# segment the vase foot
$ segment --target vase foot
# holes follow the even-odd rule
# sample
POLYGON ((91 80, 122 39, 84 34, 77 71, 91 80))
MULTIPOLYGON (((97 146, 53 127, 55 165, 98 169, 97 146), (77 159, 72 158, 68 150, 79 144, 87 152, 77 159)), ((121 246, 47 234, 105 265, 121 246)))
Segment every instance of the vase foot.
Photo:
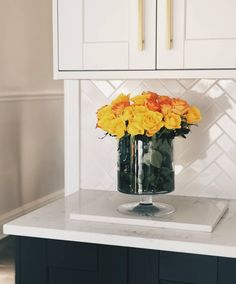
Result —
POLYGON ((173 206, 168 204, 155 202, 146 204, 144 203, 132 202, 134 203, 128 203, 120 205, 117 210, 121 213, 126 215, 133 216, 153 217, 162 217, 170 214, 175 212, 175 210, 173 206))

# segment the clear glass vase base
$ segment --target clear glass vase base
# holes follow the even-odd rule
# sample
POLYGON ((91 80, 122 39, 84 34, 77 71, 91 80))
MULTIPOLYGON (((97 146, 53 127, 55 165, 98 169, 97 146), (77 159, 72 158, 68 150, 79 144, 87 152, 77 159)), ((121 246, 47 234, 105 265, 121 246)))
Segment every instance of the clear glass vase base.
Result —
POLYGON ((131 216, 154 217, 161 217, 174 213, 175 211, 174 207, 171 205, 163 203, 155 203, 146 204, 134 202, 130 203, 128 203, 120 205, 117 209, 120 213, 131 216))

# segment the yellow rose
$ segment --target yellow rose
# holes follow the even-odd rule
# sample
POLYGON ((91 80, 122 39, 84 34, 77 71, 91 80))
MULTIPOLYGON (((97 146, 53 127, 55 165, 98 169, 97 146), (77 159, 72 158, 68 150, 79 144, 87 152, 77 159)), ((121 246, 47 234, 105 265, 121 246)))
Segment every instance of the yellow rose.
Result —
POLYGON ((115 119, 115 116, 111 108, 111 106, 105 106, 101 108, 97 111, 97 119, 98 117, 97 127, 101 128, 102 129, 107 132, 109 132, 110 122, 111 120, 115 119))
POLYGON ((173 99, 172 102, 172 106, 173 104, 172 110, 175 114, 180 115, 182 115, 186 113, 189 109, 189 105, 185 100, 177 99, 173 99))
POLYGON ((139 121, 141 124, 143 121, 144 115, 147 113, 148 109, 144 106, 135 106, 134 104, 133 109, 133 118, 135 121, 139 121))
POLYGON ((122 116, 124 120, 129 121, 134 119, 137 120, 142 120, 145 113, 148 111, 146 107, 144 106, 140 106, 132 105, 130 106, 125 108, 122 116))
POLYGON ((116 99, 112 101, 111 105, 112 109, 116 116, 118 116, 122 114, 125 108, 129 106, 130 104, 129 95, 120 94, 116 99))
POLYGON ((147 136, 152 136, 160 130, 164 125, 163 120, 162 122, 163 116, 162 114, 158 112, 149 111, 144 115, 143 124, 144 128, 147 132, 146 133, 147 136))
POLYGON ((99 109, 98 108, 97 115, 98 120, 104 117, 105 116, 109 115, 113 115, 112 109, 111 106, 107 105, 104 106, 99 109))
POLYGON ((125 121, 131 120, 133 117, 133 106, 129 106, 125 108, 123 112, 123 115, 122 116, 125 121))
POLYGON ((180 115, 175 114, 173 113, 169 113, 171 114, 167 114, 164 118, 164 122, 165 120, 164 126, 168 129, 176 129, 181 128, 181 119, 180 115))
POLYGON ((103 130, 107 132, 109 132, 110 124, 111 120, 115 118, 109 117, 105 117, 103 118, 97 122, 97 127, 102 129, 103 130))
POLYGON ((143 106, 140 106, 132 105, 127 107, 126 107, 123 112, 122 116, 125 121, 132 120, 134 117, 137 121, 138 117, 140 117, 140 119, 147 110, 147 108, 143 106))
POLYGON ((200 110, 197 107, 193 106, 191 107, 190 108, 187 113, 186 116, 187 123, 191 124, 195 124, 199 122, 202 119, 200 110))
POLYGON ((126 130, 126 126, 125 121, 120 118, 115 118, 117 119, 114 119, 110 121, 108 133, 115 136, 120 139, 121 138, 125 135, 126 130))
POLYGON ((148 111, 147 107, 143 106, 139 106, 138 104, 138 106, 134 105, 133 108, 133 113, 134 115, 139 114, 143 114, 147 112, 148 111))
POLYGON ((143 125, 143 121, 139 119, 140 120, 132 119, 128 124, 127 131, 130 135, 134 136, 135 135, 144 135, 144 130, 145 132, 143 125))
POLYGON ((137 105, 144 105, 146 100, 150 95, 147 93, 144 92, 140 95, 136 96, 132 98, 131 99, 132 102, 137 105))

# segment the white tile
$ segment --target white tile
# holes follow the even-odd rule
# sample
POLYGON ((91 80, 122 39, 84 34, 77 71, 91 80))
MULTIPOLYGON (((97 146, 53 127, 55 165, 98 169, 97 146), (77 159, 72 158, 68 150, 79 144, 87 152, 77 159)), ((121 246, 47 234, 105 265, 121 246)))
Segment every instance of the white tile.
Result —
POLYGON ((219 195, 222 190, 222 188, 217 185, 219 184, 216 184, 215 179, 214 181, 210 183, 203 191, 202 189, 199 196, 206 197, 210 197, 214 196, 215 197, 219 197, 219 195))
POLYGON ((236 141, 236 125, 234 121, 227 115, 223 115, 217 122, 217 123, 222 129, 223 130, 234 140, 235 143, 236 141))
POLYGON ((226 95, 221 97, 216 101, 220 108, 221 108, 222 112, 223 112, 227 113, 236 123, 236 102, 232 100, 229 96, 226 95))
POLYGON ((193 86, 193 84, 197 82, 197 80, 195 79, 180 79, 179 82, 187 89, 193 86))
POLYGON ((114 99, 118 94, 122 93, 126 94, 133 93, 133 91, 139 87, 142 82, 142 80, 127 80, 129 81, 125 81, 121 86, 117 88, 113 94, 112 99, 114 99))
POLYGON ((232 198, 236 199, 236 190, 235 183, 226 173, 222 172, 215 180, 215 182, 220 190, 218 190, 218 194, 217 197, 222 198, 232 198))
POLYGON ((124 81, 122 80, 110 80, 109 82, 115 87, 113 88, 117 88, 121 86, 121 83, 122 85, 124 81))
POLYGON ((83 109, 87 107, 86 102, 84 103, 85 100, 89 100, 93 103, 95 111, 96 113, 96 109, 108 103, 109 101, 109 99, 91 82, 93 81, 81 81, 81 109, 83 109))
MULTIPOLYGON (((213 103, 202 115, 202 119, 200 123, 198 128, 205 131, 205 129, 210 128, 210 126, 214 124, 219 118, 221 115, 222 117, 222 109, 215 103, 213 103)), ((195 129, 192 130, 195 132, 195 129)))
POLYGON ((207 92, 206 94, 213 99, 214 99, 218 98, 224 94, 224 91, 219 86, 215 85, 213 85, 207 92))
POLYGON ((216 145, 214 144, 206 151, 199 153, 197 160, 187 166, 176 178, 176 183, 180 186, 184 187, 192 182, 194 178, 196 178, 201 172, 206 170, 207 168, 211 166, 212 162, 214 162, 221 153, 221 152, 220 148, 216 145))
POLYGON ((199 188, 199 191, 205 189, 209 183, 211 183, 221 172, 221 168, 214 163, 213 163, 208 166, 204 168, 206 169, 199 174, 189 186, 190 187, 191 187, 195 184, 197 184, 199 188))
POLYGON ((175 80, 170 79, 166 80, 161 80, 162 84, 169 90, 172 95, 172 96, 176 96, 178 97, 182 95, 186 90, 183 87, 178 81, 179 80, 175 80))
POLYGON ((230 95, 232 99, 236 101, 236 82, 232 80, 220 80, 218 84, 230 95))
POLYGON ((94 80, 92 81, 96 86, 107 98, 112 94, 115 89, 108 81, 100 80, 94 80))
POLYGON ((222 151, 226 153, 231 159, 235 160, 236 156, 236 144, 225 134, 218 139, 216 143, 221 147, 222 151))
POLYGON ((202 79, 198 81, 191 89, 193 91, 201 94, 205 92, 217 81, 214 80, 206 79, 202 79))
POLYGON ((129 92, 132 98, 133 97, 139 95, 144 91, 149 91, 149 90, 146 86, 144 82, 140 82, 140 84, 134 89, 130 92, 129 92))
POLYGON ((158 93, 159 95, 170 96, 172 95, 170 91, 160 82, 162 81, 156 80, 144 80, 144 84, 146 85, 146 89, 150 91, 152 91, 158 93))
POLYGON ((200 153, 198 159, 189 166, 189 167, 197 172, 200 172, 210 166, 211 163, 215 161, 215 160, 221 153, 221 149, 215 144, 214 144, 208 149, 200 153))
MULTIPOLYGON (((236 181, 236 165, 228 156, 224 154, 217 159, 217 163, 227 174, 235 183, 236 181)), ((236 186, 235 184, 235 188, 236 190, 236 186)))
POLYGON ((180 160, 182 164, 186 166, 188 164, 194 160, 196 160, 200 157, 205 155, 205 151, 206 152, 208 147, 212 144, 214 145, 214 143, 223 132, 217 125, 213 125, 208 129, 204 131, 201 130, 200 127, 193 132, 188 138, 182 141, 181 140, 183 149, 176 153, 176 159, 180 160))

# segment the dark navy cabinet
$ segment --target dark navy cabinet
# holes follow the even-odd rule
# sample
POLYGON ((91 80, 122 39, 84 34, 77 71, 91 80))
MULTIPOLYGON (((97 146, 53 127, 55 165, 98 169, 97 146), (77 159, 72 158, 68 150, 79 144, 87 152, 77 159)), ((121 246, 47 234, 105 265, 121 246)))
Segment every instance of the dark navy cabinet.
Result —
POLYGON ((228 258, 219 258, 219 263, 218 280, 218 284, 236 284, 236 259, 228 258))
POLYGON ((160 252, 159 264, 161 284, 164 283, 178 283, 185 284, 183 283, 205 284, 217 284, 217 257, 206 256, 181 253, 167 252, 160 252))
POLYGON ((25 237, 16 237, 16 284, 119 284, 236 284, 236 259, 190 254, 141 249, 83 243, 51 240, 25 237))

